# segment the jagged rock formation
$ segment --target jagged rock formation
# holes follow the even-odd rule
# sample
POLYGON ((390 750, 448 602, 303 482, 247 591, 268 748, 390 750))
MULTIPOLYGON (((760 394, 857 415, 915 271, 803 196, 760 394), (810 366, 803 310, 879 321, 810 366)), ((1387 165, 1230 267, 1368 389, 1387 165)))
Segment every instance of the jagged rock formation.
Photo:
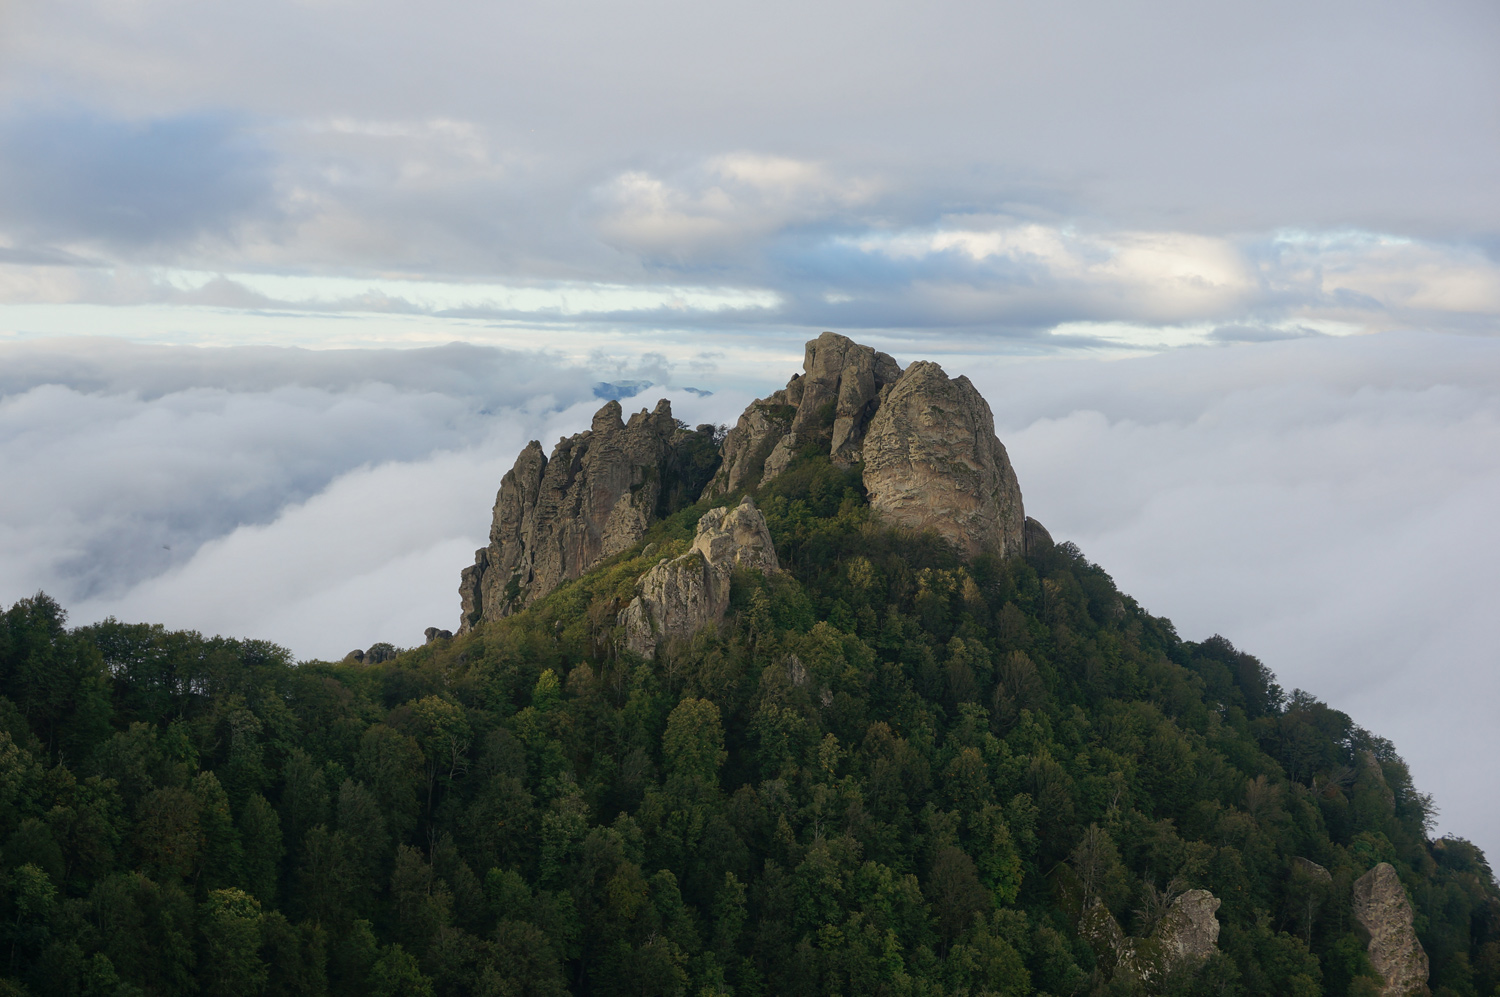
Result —
POLYGON ((728 607, 731 575, 736 568, 754 568, 770 573, 780 570, 766 520, 747 495, 737 507, 711 509, 700 519, 692 548, 680 557, 663 560, 644 574, 637 585, 637 595, 621 613, 617 622, 624 628, 626 648, 649 659, 654 657, 660 641, 688 638, 706 625, 721 621, 728 607))
POLYGON ((1383 979, 1382 997, 1406 997, 1413 994, 1427 996, 1430 992, 1427 983, 1429 972, 1428 958, 1414 930, 1412 908, 1395 870, 1389 863, 1381 862, 1354 882, 1352 896, 1353 915, 1369 936, 1367 947, 1370 963, 1383 979))
POLYGON ((489 546, 476 552, 475 564, 463 571, 460 588, 462 604, 461 633, 483 620, 498 619, 524 607, 603 560, 636 544, 652 521, 666 511, 661 500, 686 488, 694 497, 706 478, 696 465, 705 447, 712 448, 712 426, 689 431, 673 418, 669 401, 661 400, 651 413, 643 409, 625 422, 618 401, 609 401, 594 417, 590 430, 561 440, 547 458, 538 442, 532 440, 503 479, 494 508, 489 546))
MULTIPOLYGON (((778 476, 801 452, 823 453, 842 465, 860 465, 870 505, 881 521, 906 529, 937 532, 968 558, 988 550, 1007 556, 1051 546, 1045 527, 1025 517, 1020 490, 1003 444, 995 437, 991 409, 966 377, 950 379, 938 364, 920 361, 904 371, 892 357, 830 331, 807 344, 802 375, 794 375, 785 388, 751 404, 718 448, 712 426, 690 431, 674 420, 666 400, 623 421, 619 403, 611 400, 595 416, 590 430, 559 441, 549 458, 535 440, 525 448, 502 481, 493 512, 490 541, 462 573, 460 632, 517 611, 603 560, 637 543, 651 522, 698 496, 713 497, 756 488, 778 476)), ((637 619, 634 641, 644 646, 645 618, 637 619)), ((661 581, 663 596, 687 583, 661 581)))
POLYGON ((1097 898, 1090 901, 1079 923, 1079 934, 1091 944, 1107 972, 1149 984, 1175 969, 1201 962, 1215 953, 1220 926, 1215 916, 1221 901, 1206 890, 1188 890, 1177 898, 1149 936, 1142 938, 1126 936, 1111 913, 1097 898))
POLYGON ((706 495, 720 495, 759 485, 781 473, 804 445, 818 445, 839 462, 858 461, 865 431, 878 406, 882 389, 897 382, 903 371, 892 357, 837 334, 826 332, 806 345, 803 375, 794 375, 785 388, 751 404, 725 439, 723 464, 706 495))
MULTIPOLYGON (((916 530, 934 529, 969 557, 988 549, 1010 556, 1026 548, 1025 518, 1020 490, 1004 448, 994 433, 993 416, 986 402, 965 376, 951 380, 937 364, 919 361, 903 372, 893 358, 831 332, 807 344, 803 374, 794 376, 786 388, 752 404, 725 438, 723 466, 705 494, 712 496, 758 486, 777 477, 803 448, 814 447, 842 463, 864 462, 864 482, 873 508, 890 524, 916 530)), ((1051 543, 1044 529, 1036 523, 1031 538, 1051 543)))
POLYGON ((994 433, 992 414, 986 402, 966 377, 950 379, 936 363, 912 363, 889 392, 884 392, 867 430, 864 446, 864 481, 872 508, 888 522, 913 530, 933 529, 969 557, 988 549, 1006 555, 1022 553, 1025 518, 1019 486, 1005 450, 994 433))

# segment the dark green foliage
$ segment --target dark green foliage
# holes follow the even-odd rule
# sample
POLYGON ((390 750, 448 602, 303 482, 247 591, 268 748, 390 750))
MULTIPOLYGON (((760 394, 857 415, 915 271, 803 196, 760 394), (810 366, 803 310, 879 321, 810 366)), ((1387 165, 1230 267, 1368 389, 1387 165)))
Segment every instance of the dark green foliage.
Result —
POLYGON ((275 646, 110 622, 68 631, 61 609, 42 594, 0 616, 0 993, 397 995, 728 994, 1052 995, 1144 992, 1127 979, 1110 980, 1076 930, 1082 905, 1098 897, 1128 930, 1147 932, 1182 888, 1207 888, 1222 900, 1220 955, 1151 985, 1165 995, 1363 995, 1379 989, 1348 909, 1352 881, 1378 861, 1393 862, 1412 898, 1436 993, 1488 997, 1500 982, 1500 896, 1482 853, 1462 839, 1429 840, 1432 810, 1391 745, 1301 690, 1286 695, 1265 666, 1221 637, 1186 643, 1066 543, 1023 560, 962 562, 938 537, 896 534, 872 524, 858 473, 806 454, 758 494, 786 574, 736 576, 725 623, 646 662, 615 651, 615 621, 642 570, 688 545, 707 504, 689 504, 715 466, 714 429, 700 426, 663 482, 661 517, 643 542, 512 618, 372 664, 300 663, 275 646))

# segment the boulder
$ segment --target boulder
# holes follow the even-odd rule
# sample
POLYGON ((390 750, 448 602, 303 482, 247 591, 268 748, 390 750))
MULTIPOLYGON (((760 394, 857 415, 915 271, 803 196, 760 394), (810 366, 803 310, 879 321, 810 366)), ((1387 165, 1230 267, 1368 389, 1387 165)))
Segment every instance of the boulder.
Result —
POLYGON ((482 621, 501 618, 519 610, 612 555, 637 543, 650 523, 666 510, 660 507, 669 487, 687 487, 695 498, 704 481, 680 481, 692 461, 684 456, 712 446, 712 426, 690 431, 673 418, 669 401, 663 400, 650 412, 643 409, 624 422, 620 403, 611 400, 595 414, 590 430, 561 440, 547 457, 538 441, 530 442, 504 477, 493 510, 489 545, 476 552, 475 563, 461 572, 461 633, 482 621))
POLYGON ((453 635, 451 631, 434 627, 429 627, 424 630, 425 644, 431 644, 439 640, 451 639, 453 635))
POLYGON ((1093 947, 1102 967, 1111 976, 1123 976, 1148 985, 1177 969, 1201 963, 1216 952, 1220 926, 1215 916, 1221 901, 1206 890, 1197 889, 1184 892, 1174 900, 1169 909, 1149 935, 1143 938, 1127 936, 1107 908, 1096 898, 1087 903, 1079 923, 1079 934, 1093 947))
POLYGON ((1220 900, 1207 890, 1197 889, 1187 891, 1177 898, 1153 933, 1160 945, 1167 969, 1204 961, 1217 951, 1216 944, 1220 927, 1215 915, 1221 904, 1220 900))
POLYGON ((888 523, 913 530, 934 530, 970 557, 988 549, 1005 557, 1023 552, 1025 517, 1019 486, 1005 450, 994 431, 992 414, 987 403, 966 377, 950 379, 939 365, 927 361, 912 364, 882 397, 863 437, 864 482, 872 509, 888 523))
POLYGON ((700 519, 691 550, 675 559, 664 558, 638 580, 636 596, 619 615, 618 622, 624 629, 624 647, 648 659, 653 658, 660 642, 687 638, 709 624, 721 621, 728 607, 731 575, 736 568, 752 568, 772 574, 780 569, 765 519, 748 495, 736 507, 711 509, 700 519))
POLYGON ((1022 544, 1024 553, 1029 554, 1039 553, 1052 547, 1054 542, 1050 534, 1041 523, 1030 517, 1026 517, 1024 522, 1022 544))
POLYGON ((1352 893, 1352 905, 1355 918, 1368 936, 1367 950, 1371 964, 1384 981, 1381 997, 1406 997, 1413 994, 1428 995, 1429 961, 1414 929, 1412 908, 1395 870, 1389 863, 1382 862, 1355 881, 1352 893))

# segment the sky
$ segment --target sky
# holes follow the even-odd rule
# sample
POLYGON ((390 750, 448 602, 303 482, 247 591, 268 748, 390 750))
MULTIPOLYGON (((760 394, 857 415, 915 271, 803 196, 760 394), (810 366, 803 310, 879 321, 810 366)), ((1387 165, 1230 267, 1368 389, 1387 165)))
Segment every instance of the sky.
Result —
POLYGON ((1440 827, 1500 852, 1500 799, 1486 761, 1500 751, 1500 678, 1485 612, 1500 599, 1500 433, 1500 8, 1486 2, 1174 3, 567 3, 129 0, 0 0, 0 523, 0 604, 45 588, 82 624, 108 615, 281 642, 303 657, 334 657, 382 639, 404 646, 457 621, 457 574, 484 540, 499 478, 528 439, 550 443, 585 426, 604 392, 639 408, 667 396, 686 422, 727 422, 799 368, 803 342, 825 328, 971 377, 990 401, 1030 512, 1192 640, 1219 633, 1396 744, 1441 809, 1440 827))

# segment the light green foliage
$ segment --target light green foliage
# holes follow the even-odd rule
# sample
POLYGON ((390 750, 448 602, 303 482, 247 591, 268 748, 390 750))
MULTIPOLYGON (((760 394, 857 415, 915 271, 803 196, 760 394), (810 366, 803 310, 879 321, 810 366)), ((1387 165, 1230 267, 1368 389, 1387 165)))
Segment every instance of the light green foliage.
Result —
POLYGON ((259 993, 268 976, 268 968, 260 958, 262 910, 258 900, 236 887, 211 891, 201 908, 198 920, 203 939, 201 984, 207 997, 245 997, 259 993))

